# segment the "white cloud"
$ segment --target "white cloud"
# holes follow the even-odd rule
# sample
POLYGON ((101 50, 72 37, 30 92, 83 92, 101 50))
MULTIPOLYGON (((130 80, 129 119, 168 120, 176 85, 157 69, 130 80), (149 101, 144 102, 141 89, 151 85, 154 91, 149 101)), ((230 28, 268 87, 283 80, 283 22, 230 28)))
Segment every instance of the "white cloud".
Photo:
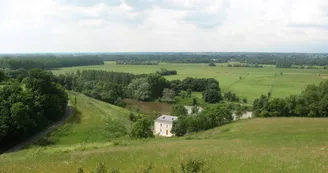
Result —
POLYGON ((87 0, 80 1, 74 0, 14 0, 10 1, 0 0, 0 24, 1 52, 60 52, 89 51, 96 52, 103 51, 107 52, 128 51, 291 51, 327 51, 328 35, 328 2, 324 0, 253 0, 249 1, 239 0, 135 0, 115 0, 105 1, 99 0, 95 1, 87 0))
POLYGON ((117 6, 121 4, 122 2, 122 0, 61 0, 60 2, 73 5, 80 6, 92 6, 98 4, 106 4, 112 6, 117 6))

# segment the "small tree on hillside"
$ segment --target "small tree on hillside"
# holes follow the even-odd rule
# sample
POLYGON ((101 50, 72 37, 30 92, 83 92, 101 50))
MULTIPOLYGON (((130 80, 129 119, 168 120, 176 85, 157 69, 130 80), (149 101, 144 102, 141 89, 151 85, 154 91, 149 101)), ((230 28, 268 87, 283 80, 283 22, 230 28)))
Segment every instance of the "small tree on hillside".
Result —
POLYGON ((177 136, 184 136, 187 132, 188 125, 187 118, 188 117, 182 116, 180 117, 176 120, 173 123, 173 124, 172 128, 171 133, 176 135, 177 136))
POLYGON ((268 92, 267 95, 267 96, 270 100, 271 96, 271 92, 268 92))
POLYGON ((172 108, 171 114, 174 116, 184 116, 188 114, 188 112, 186 108, 182 105, 174 105, 172 108))
POLYGON ((131 113, 129 115, 129 120, 133 122, 135 122, 140 118, 137 114, 137 117, 135 114, 131 113))
POLYGON ((153 137, 153 133, 151 127, 152 123, 153 122, 146 118, 140 118, 142 119, 138 119, 135 123, 134 122, 131 129, 130 136, 133 138, 149 138, 153 137))

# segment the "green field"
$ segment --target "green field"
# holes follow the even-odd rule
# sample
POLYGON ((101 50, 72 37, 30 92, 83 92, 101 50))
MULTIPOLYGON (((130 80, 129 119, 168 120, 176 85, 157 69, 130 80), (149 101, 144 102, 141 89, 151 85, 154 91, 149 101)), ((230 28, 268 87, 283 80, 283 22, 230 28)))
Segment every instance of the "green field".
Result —
POLYGON ((88 172, 95 169, 99 162, 104 162, 109 168, 118 168, 123 172, 131 172, 141 170, 152 162, 154 166, 153 173, 170 172, 171 167, 178 168, 180 162, 192 158, 205 160, 209 168, 216 172, 287 172, 303 173, 314 172, 318 173, 327 171, 328 153, 328 119, 322 118, 274 118, 242 120, 210 130, 198 133, 190 134, 185 137, 159 138, 144 140, 131 140, 126 136, 111 140, 106 137, 110 131, 104 130, 105 121, 109 118, 118 119, 128 124, 127 118, 129 111, 82 95, 70 92, 71 101, 77 95, 77 103, 74 116, 63 126, 45 138, 29 148, 16 153, 0 155, 0 172, 76 172, 78 167, 82 167, 88 172))
POLYGON ((158 65, 117 65, 113 62, 107 61, 104 65, 94 66, 87 66, 57 69, 52 71, 55 74, 59 74, 69 72, 74 72, 79 69, 81 70, 85 69, 85 70, 89 69, 124 72, 129 72, 137 74, 148 73, 153 73, 161 68, 165 68, 171 70, 177 70, 178 75, 170 76, 165 77, 170 80, 177 79, 183 79, 187 77, 206 78, 215 78, 220 82, 220 86, 224 92, 228 91, 232 91, 242 98, 246 97, 250 102, 257 98, 262 94, 266 94, 270 91, 272 91, 272 97, 285 97, 294 94, 299 94, 308 84, 317 84, 323 80, 328 79, 328 70, 320 69, 283 69, 267 67, 268 68, 238 68, 226 67, 218 63, 216 67, 210 67, 206 64, 172 64, 162 63, 158 65))
POLYGON ((57 145, 84 144, 88 143, 101 142, 106 142, 110 141, 109 137, 111 132, 106 129, 106 122, 113 120, 117 120, 122 122, 127 128, 130 127, 130 122, 128 118, 130 111, 101 101, 96 100, 74 92, 68 92, 71 103, 75 103, 75 96, 77 99, 77 103, 74 107, 74 114, 70 120, 45 139, 40 141, 39 144, 42 145, 46 144, 57 145))

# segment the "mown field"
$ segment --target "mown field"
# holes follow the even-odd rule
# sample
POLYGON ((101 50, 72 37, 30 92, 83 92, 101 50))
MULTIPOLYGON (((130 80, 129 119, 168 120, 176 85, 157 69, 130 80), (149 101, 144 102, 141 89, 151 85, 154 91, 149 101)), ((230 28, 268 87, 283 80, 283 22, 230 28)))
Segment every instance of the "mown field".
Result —
POLYGON ((96 168, 99 162, 104 162, 108 168, 118 168, 123 172, 131 173, 135 171, 141 171, 150 164, 154 165, 153 172, 158 173, 170 172, 171 167, 178 168, 180 163, 190 158, 204 160, 209 168, 215 172, 267 172, 306 173, 310 172, 323 173, 328 171, 328 119, 322 118, 274 118, 242 120, 210 130, 193 134, 180 138, 159 138, 144 140, 131 140, 127 135, 114 139, 108 138, 112 132, 104 129, 107 119, 119 120, 129 127, 128 117, 129 111, 112 105, 89 98, 80 94, 69 92, 73 104, 75 95, 77 99, 76 111, 72 119, 63 126, 46 137, 37 144, 16 153, 0 155, 0 172, 4 173, 11 172, 77 172, 78 167, 83 167, 86 172, 90 172, 96 168))
POLYGON ((294 94, 299 94, 308 84, 317 84, 323 80, 328 79, 328 70, 320 69, 282 69, 269 67, 265 68, 245 68, 227 67, 223 64, 219 64, 215 67, 209 67, 208 64, 170 64, 162 63, 158 65, 117 65, 113 62, 107 61, 104 65, 96 66, 87 66, 57 69, 52 71, 55 74, 70 72, 74 72, 79 69, 81 70, 85 69, 85 70, 89 69, 124 72, 129 72, 137 74, 148 73, 153 73, 161 68, 165 68, 171 70, 177 70, 178 75, 170 76, 165 77, 170 80, 177 79, 183 79, 187 77, 204 78, 215 78, 220 82, 220 86, 224 92, 228 91, 232 91, 242 98, 245 97, 251 102, 262 94, 266 94, 271 91, 272 93, 272 97, 285 97, 294 94))

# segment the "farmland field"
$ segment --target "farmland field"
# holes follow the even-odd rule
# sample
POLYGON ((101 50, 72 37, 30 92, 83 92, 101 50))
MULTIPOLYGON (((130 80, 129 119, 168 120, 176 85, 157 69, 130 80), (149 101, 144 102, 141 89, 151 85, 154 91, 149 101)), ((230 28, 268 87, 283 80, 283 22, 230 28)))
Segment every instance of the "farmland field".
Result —
POLYGON ((328 70, 320 69, 285 69, 268 67, 264 68, 247 68, 227 67, 223 64, 219 64, 215 67, 210 67, 206 64, 172 64, 162 63, 158 65, 117 65, 113 62, 107 61, 104 65, 94 66, 87 66, 67 68, 61 68, 56 70, 52 70, 53 74, 58 74, 70 72, 74 72, 79 69, 82 70, 99 70, 123 72, 128 72, 137 74, 148 73, 153 73, 161 68, 165 68, 169 70, 177 70, 178 75, 169 76, 165 77, 169 80, 178 79, 183 79, 187 77, 204 78, 215 78, 220 82, 220 86, 224 92, 228 91, 232 91, 242 98, 245 97, 251 102, 262 94, 266 94, 271 91, 272 93, 272 97, 285 97, 294 94, 299 94, 308 84, 317 84, 323 80, 328 79, 328 70))

